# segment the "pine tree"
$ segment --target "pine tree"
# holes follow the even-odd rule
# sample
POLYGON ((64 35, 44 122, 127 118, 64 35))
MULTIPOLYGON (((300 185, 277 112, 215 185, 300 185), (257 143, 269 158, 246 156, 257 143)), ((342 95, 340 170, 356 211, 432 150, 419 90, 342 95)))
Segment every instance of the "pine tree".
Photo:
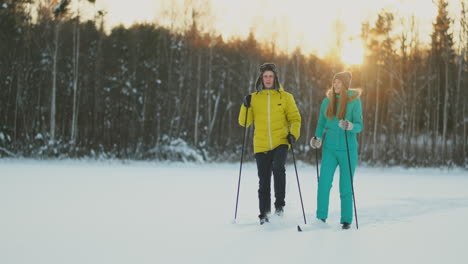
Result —
POLYGON ((451 94, 453 94, 453 79, 452 74, 454 66, 454 62, 455 54, 453 46, 453 34, 451 31, 452 18, 449 18, 447 7, 449 3, 445 0, 440 0, 437 2, 438 10, 438 14, 433 25, 433 32, 431 36, 431 62, 432 70, 431 74, 435 80, 435 84, 430 91, 434 93, 429 95, 429 100, 431 100, 433 109, 435 109, 433 125, 433 153, 437 153, 438 146, 441 147, 442 160, 447 162, 447 142, 448 138, 447 131, 449 124, 449 108, 450 104, 449 99, 451 94))

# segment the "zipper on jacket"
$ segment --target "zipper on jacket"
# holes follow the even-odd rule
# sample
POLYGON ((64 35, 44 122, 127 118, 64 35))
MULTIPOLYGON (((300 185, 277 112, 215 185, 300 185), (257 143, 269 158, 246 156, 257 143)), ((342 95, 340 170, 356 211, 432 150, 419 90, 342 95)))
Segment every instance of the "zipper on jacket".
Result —
POLYGON ((271 132, 271 125, 270 108, 271 110, 270 105, 270 91, 268 91, 268 130, 269 136, 270 150, 274 149, 273 148, 271 132))

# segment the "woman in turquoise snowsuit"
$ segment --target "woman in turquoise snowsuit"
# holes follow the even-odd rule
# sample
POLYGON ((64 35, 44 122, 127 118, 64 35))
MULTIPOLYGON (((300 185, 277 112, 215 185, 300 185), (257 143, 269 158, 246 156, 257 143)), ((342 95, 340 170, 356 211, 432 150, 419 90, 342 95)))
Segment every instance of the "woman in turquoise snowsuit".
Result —
POLYGON ((320 114, 316 130, 315 136, 311 138, 310 144, 312 148, 319 148, 322 144, 322 140, 325 136, 322 152, 322 165, 320 171, 320 176, 318 185, 316 217, 325 223, 328 216, 329 196, 334 174, 338 165, 340 169, 340 180, 339 185, 341 204, 341 218, 340 222, 345 230, 349 228, 353 218, 353 203, 352 190, 345 133, 347 133, 352 175, 354 175, 355 168, 358 160, 358 150, 357 133, 361 132, 363 128, 362 109, 360 98, 361 90, 349 89, 352 76, 350 72, 341 72, 336 74, 333 79, 333 86, 327 93, 327 97, 323 101, 320 110, 320 114))

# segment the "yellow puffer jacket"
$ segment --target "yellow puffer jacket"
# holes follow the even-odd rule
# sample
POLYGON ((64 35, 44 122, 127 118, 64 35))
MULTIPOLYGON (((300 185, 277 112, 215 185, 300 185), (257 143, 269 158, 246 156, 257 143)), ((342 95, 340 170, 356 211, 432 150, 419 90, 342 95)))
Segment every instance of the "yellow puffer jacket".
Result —
MULTIPOLYGON (((251 102, 251 106, 248 110, 247 122, 246 124, 248 128, 253 122, 255 127, 254 136, 254 153, 265 152, 273 149, 282 144, 288 145, 287 136, 289 132, 298 139, 300 135, 301 117, 293 97, 290 93, 284 91, 281 85, 279 91, 275 90, 264 90, 252 93, 251 102)), ((242 103, 239 116, 239 124, 244 127, 246 119, 246 108, 242 103)))

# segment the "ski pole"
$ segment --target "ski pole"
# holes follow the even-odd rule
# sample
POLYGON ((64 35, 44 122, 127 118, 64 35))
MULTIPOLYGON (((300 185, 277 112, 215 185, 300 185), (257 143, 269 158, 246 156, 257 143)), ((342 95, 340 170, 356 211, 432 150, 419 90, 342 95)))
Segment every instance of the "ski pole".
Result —
POLYGON ((316 155, 316 162, 317 178, 317 184, 319 181, 319 171, 318 156, 318 150, 316 147, 315 151, 316 153, 315 157, 316 155))
POLYGON ((238 181, 237 194, 235 211, 235 215, 234 222, 236 219, 237 215, 238 203, 239 193, 240 189, 241 175, 243 160, 244 148, 247 135, 248 137, 247 130, 247 120, 249 107, 246 107, 246 113, 244 125, 245 129, 243 138, 241 154, 240 168, 238 181))
POLYGON ((347 130, 345 130, 345 134, 346 144, 347 149, 348 163, 349 167, 351 184, 352 190, 353 201, 354 205, 354 209, 356 220, 356 227, 358 230, 358 219, 356 205, 354 189, 353 182, 352 170, 351 166, 350 155, 349 149, 348 140, 347 130))
MULTIPOLYGON (((292 143, 291 145, 291 150, 293 157, 293 161, 295 169, 296 177, 297 179, 298 187, 300 198, 302 209, 304 219, 304 223, 307 224, 306 222, 306 218, 304 209, 302 197, 300 185, 299 180, 297 169, 296 165, 294 152, 293 145, 292 143)), ((302 231, 299 226, 298 225, 298 230, 301 231, 302 231)))

